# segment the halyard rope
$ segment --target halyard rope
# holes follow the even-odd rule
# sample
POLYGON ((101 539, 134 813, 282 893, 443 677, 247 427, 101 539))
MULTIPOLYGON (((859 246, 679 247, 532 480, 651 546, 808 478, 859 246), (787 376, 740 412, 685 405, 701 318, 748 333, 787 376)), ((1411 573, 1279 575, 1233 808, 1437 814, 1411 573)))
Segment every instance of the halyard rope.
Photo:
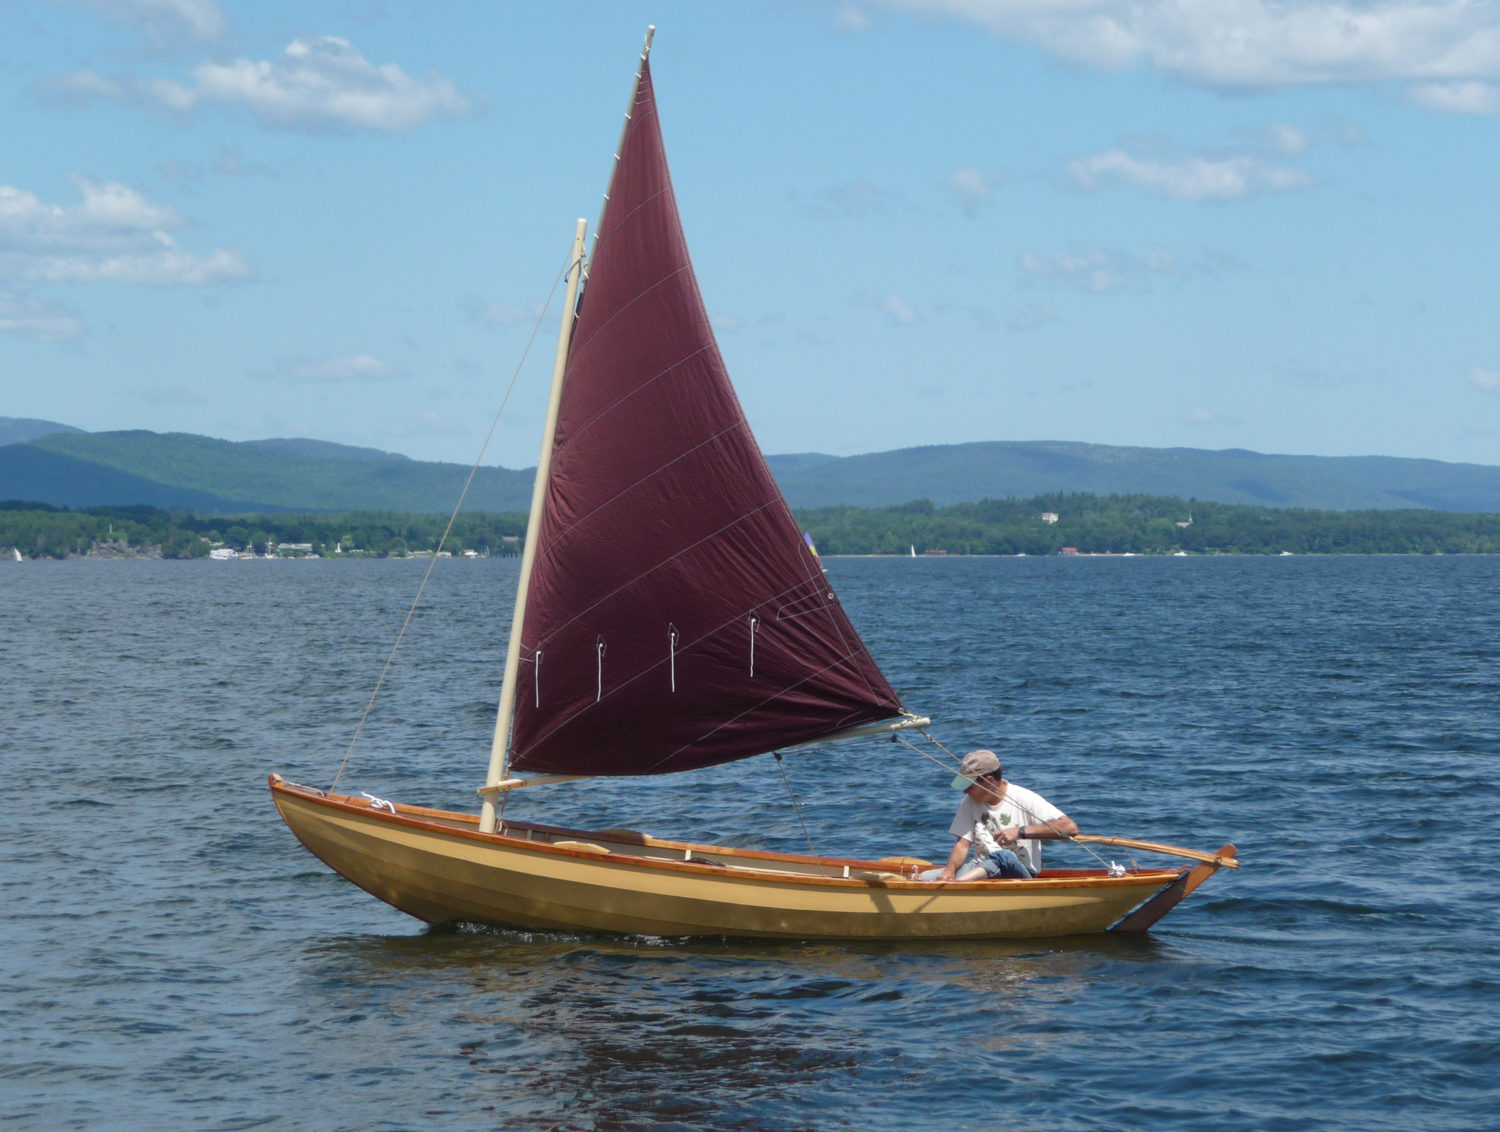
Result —
MULTIPOLYGON (((560 283, 574 265, 570 252, 557 276, 535 324, 480 450, 473 464, 447 524, 374 688, 330 787, 330 793, 337 786, 422 597, 442 549, 460 512, 465 498, 514 389, 560 283)), ((570 312, 564 312, 563 317, 568 317, 570 312)))

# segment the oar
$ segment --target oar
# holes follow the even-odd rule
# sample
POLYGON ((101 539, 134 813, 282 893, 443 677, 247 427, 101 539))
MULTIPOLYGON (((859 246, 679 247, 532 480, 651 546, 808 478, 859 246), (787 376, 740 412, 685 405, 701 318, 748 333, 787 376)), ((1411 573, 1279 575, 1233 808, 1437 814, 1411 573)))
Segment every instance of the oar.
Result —
POLYGON ((1234 846, 1227 846, 1216 853, 1208 853, 1164 844, 1110 836, 1078 834, 1071 839, 1080 842, 1110 845, 1159 853, 1226 867, 1239 868, 1239 862, 1234 858, 1234 846))

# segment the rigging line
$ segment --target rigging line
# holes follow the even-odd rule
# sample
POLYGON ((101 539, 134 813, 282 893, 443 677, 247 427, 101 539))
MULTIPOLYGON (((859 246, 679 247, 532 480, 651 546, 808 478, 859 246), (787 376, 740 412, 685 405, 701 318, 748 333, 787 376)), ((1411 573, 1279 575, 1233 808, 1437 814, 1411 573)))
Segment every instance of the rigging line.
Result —
MULTIPOLYGON (((738 431, 748 431, 748 422, 742 418, 697 440, 689 447, 667 460, 652 467, 634 481, 620 488, 586 512, 576 516, 551 539, 545 548, 539 548, 539 553, 549 557, 555 555, 557 546, 571 536, 576 529, 597 514, 637 488, 649 483, 682 461, 719 442, 738 431)), ((569 437, 570 444, 600 420, 612 412, 633 395, 632 391, 595 416, 569 437)), ((636 389, 637 393, 702 351, 697 351, 656 374, 636 389)), ((758 510, 770 505, 771 501, 767 500, 758 510)))
POLYGON ((821 868, 822 860, 815 848, 812 838, 802 814, 802 804, 798 801, 785 769, 781 752, 777 751, 773 753, 778 768, 789 795, 794 813, 797 817, 807 841, 810 854, 821 868))
POLYGON ((565 260, 538 317, 488 432, 470 471, 419 587, 360 719, 329 789, 333 791, 341 778, 419 604, 442 549, 461 510, 464 500, 516 386, 520 375, 552 302, 559 284, 573 266, 571 254, 565 260))
MULTIPOLYGON (((1026 824, 1044 824, 1061 840, 1077 845, 1103 865, 1110 864, 1087 843, 1078 841, 1075 836, 1063 834, 1051 819, 1040 817, 1026 824)), ((934 763, 948 773, 957 773, 957 768, 945 765, 941 760, 914 745, 905 735, 899 732, 893 732, 891 738, 903 744, 910 750, 934 763)), ((933 736, 924 729, 920 733, 951 759, 958 761, 955 755, 933 736)))
POLYGON ((892 738, 922 757, 928 759, 947 773, 953 774, 958 772, 960 760, 939 741, 924 729, 918 731, 953 761, 953 765, 947 765, 938 758, 925 751, 920 749, 903 734, 899 732, 892 732, 892 738))
MULTIPOLYGON (((711 344, 704 344, 683 355, 644 379, 575 427, 570 434, 570 443, 575 443, 599 422, 612 414, 633 398, 644 393, 657 383, 713 348, 711 344)), ((579 355, 570 348, 570 362, 579 355)))

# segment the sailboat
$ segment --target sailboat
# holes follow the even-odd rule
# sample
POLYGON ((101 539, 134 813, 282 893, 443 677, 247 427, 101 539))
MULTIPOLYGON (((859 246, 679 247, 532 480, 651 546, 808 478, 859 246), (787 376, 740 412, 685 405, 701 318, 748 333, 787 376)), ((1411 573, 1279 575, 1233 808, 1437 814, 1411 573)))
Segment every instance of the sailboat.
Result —
POLYGON ((649 59, 649 31, 595 242, 585 270, 585 221, 576 226, 561 330, 486 781, 478 813, 455 812, 269 780, 275 806, 302 844, 335 871, 383 901, 423 921, 658 935, 897 940, 1057 936, 1107 930, 1144 931, 1219 867, 1237 865, 1232 844, 1210 854, 1114 837, 1091 840, 1189 858, 1188 867, 1047 870, 1034 880, 931 883, 914 876, 928 862, 900 855, 869 861, 677 841, 634 830, 577 830, 507 819, 504 803, 514 792, 583 777, 679 774, 805 744, 925 729, 930 721, 907 711, 857 634, 768 469, 729 381, 691 268, 663 149, 649 59))

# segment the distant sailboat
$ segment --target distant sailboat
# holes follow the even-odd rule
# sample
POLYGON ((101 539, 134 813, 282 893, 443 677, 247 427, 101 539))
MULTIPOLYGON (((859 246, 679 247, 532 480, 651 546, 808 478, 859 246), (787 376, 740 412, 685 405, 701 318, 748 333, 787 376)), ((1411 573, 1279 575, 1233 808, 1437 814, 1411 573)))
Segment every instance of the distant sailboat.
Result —
POLYGON ((19 549, 12 547, 12 553, 14 557, 14 561, 19 562, 23 561, 23 557, 19 549))
POLYGON ((913 543, 910 547, 910 557, 917 557, 914 545, 913 543))
POLYGON ((1194 868, 1050 870, 1033 879, 933 884, 914 880, 915 858, 854 860, 666 840, 630 830, 580 831, 504 819, 499 804, 511 791, 587 776, 626 776, 686 772, 803 744, 923 728, 929 721, 907 712, 860 639, 769 472, 730 384, 689 261, 663 150, 649 63, 649 33, 592 258, 583 273, 584 223, 578 221, 548 418, 530 515, 481 813, 444 811, 269 780, 279 813, 304 845, 336 871, 389 904, 427 922, 468 921, 524 928, 685 935, 917 940, 1070 935, 1107 930, 1144 931, 1217 868, 1236 865, 1233 845, 1212 854, 1114 838, 1078 838, 1189 858, 1194 868))

